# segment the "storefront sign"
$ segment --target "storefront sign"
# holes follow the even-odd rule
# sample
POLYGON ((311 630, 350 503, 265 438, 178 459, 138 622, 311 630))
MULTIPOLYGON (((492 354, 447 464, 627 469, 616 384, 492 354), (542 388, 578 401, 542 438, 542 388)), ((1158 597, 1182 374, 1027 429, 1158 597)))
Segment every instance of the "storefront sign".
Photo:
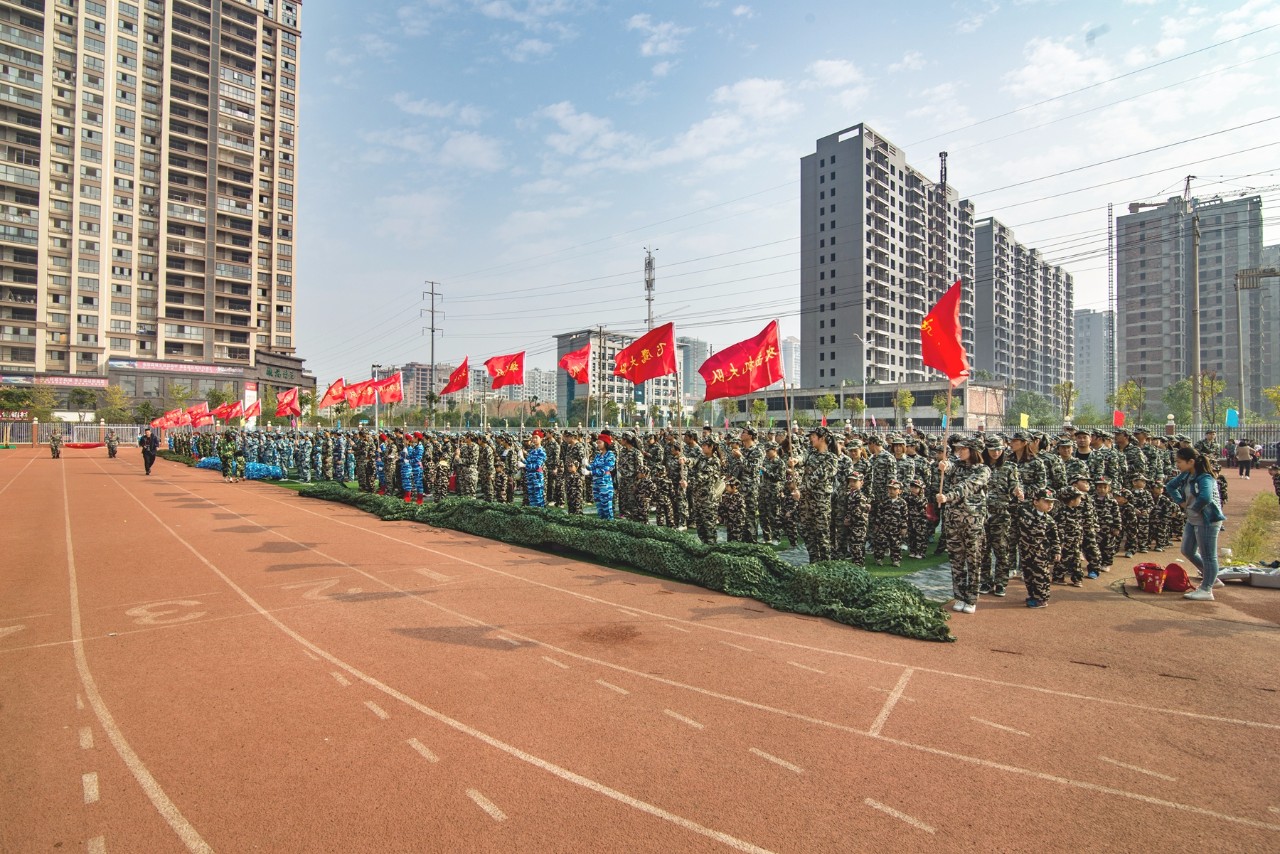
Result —
POLYGON ((26 421, 30 420, 30 414, 28 410, 0 410, 0 421, 26 421))
POLYGON ((124 370, 151 371, 196 374, 209 374, 227 376, 244 376, 244 368, 229 366, 126 360, 109 360, 108 365, 109 369, 124 370))
POLYGON ((106 388, 110 382, 105 378, 93 377, 59 376, 36 376, 33 381, 35 385, 66 387, 95 388, 106 388))

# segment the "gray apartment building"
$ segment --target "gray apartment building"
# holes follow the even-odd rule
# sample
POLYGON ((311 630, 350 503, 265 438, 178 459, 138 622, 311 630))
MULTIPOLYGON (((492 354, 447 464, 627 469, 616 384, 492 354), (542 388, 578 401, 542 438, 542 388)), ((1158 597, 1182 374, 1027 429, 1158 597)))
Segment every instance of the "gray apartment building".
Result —
POLYGON ((957 278, 966 283, 961 310, 964 343, 973 353, 974 206, 949 187, 908 164, 904 152, 863 123, 817 140, 815 152, 801 158, 801 386, 808 388, 837 387, 843 378, 858 383, 864 377, 880 383, 926 382, 942 376, 922 363, 919 327, 926 313, 957 278))
POLYGON ((1192 361, 1186 338, 1190 321, 1192 213, 1200 215, 1200 330, 1202 371, 1212 371, 1227 382, 1226 396, 1239 400, 1238 361, 1244 347, 1246 407, 1256 409, 1274 366, 1275 328, 1264 325, 1265 288, 1242 292, 1243 330, 1237 322, 1235 272, 1261 265, 1263 236, 1261 198, 1255 195, 1231 199, 1193 199, 1189 205, 1179 196, 1153 206, 1130 204, 1130 214, 1116 218, 1117 281, 1116 355, 1119 384, 1131 379, 1145 386, 1149 406, 1158 410, 1164 389, 1191 375, 1192 361))
POLYGON ((635 403, 638 412, 646 413, 655 403, 665 418, 682 410, 677 401, 687 374, 684 369, 687 349, 682 338, 677 340, 677 374, 654 379, 638 387, 624 378, 613 376, 614 361, 618 352, 633 343, 639 336, 598 329, 585 329, 556 336, 556 363, 568 353, 579 350, 590 342, 591 348, 591 362, 588 370, 589 384, 579 384, 564 370, 557 371, 555 400, 559 419, 568 424, 574 400, 590 397, 594 405, 602 395, 623 409, 631 402, 635 403))
POLYGON ((692 337, 676 337, 677 345, 681 352, 680 367, 680 377, 687 378, 685 386, 681 388, 681 395, 686 404, 695 405, 704 400, 706 392, 706 383, 697 369, 710 357, 712 351, 709 343, 692 337))
POLYGON ((296 348, 294 271, 298 76, 301 3, 290 0, 51 1, 0 1, 0 51, 6 70, 0 89, 0 130, 6 138, 0 180, 4 224, 0 228, 0 374, 106 377, 112 362, 204 365, 209 376, 254 376, 258 353, 291 357, 296 348))
POLYGON ((1072 319, 1074 300, 1072 277, 1062 267, 1045 261, 1040 252, 1017 241, 1011 228, 988 216, 975 224, 976 261, 974 295, 975 346, 970 359, 974 370, 983 370, 1019 389, 1049 396, 1056 385, 1072 378, 1074 326, 1072 319))
POLYGON ((1107 396, 1115 389, 1109 373, 1109 359, 1108 348, 1112 333, 1113 312, 1090 309, 1077 309, 1074 313, 1074 365, 1072 377, 1079 395, 1076 406, 1077 413, 1084 404, 1092 404, 1099 412, 1108 413, 1111 407, 1107 404, 1107 396))

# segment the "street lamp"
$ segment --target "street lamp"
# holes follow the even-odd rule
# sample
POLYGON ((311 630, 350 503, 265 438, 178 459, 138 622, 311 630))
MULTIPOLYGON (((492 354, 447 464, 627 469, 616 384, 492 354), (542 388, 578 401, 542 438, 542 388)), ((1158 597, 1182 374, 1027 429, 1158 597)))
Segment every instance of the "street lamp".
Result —
MULTIPOLYGON (((378 397, 377 390, 375 387, 374 402, 374 429, 375 435, 380 430, 379 420, 378 397)), ((380 364, 373 364, 371 367, 371 376, 376 385, 378 378, 378 372, 383 366, 380 364)))
MULTIPOLYGON (((867 421, 867 412, 868 404, 866 391, 867 359, 866 355, 867 345, 863 337, 853 332, 851 336, 858 340, 862 346, 863 358, 862 396, 863 410, 863 422, 862 426, 865 431, 867 421)), ((842 379, 842 387, 844 383, 842 379)))

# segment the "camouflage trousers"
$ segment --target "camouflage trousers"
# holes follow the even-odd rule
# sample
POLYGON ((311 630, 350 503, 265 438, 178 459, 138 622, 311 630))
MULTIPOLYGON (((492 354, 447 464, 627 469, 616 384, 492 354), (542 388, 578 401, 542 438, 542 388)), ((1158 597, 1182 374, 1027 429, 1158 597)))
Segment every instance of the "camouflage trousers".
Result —
POLYGON ((1007 509, 993 509, 986 521, 980 583, 989 586, 997 591, 1002 591, 1006 588, 1011 574, 1016 564, 1016 541, 1014 536, 1012 513, 1007 509))
POLYGON ((1085 566, 1081 552, 1082 544, 1082 538, 1074 537, 1068 540, 1066 537, 1061 544, 1061 558, 1055 566, 1053 576, 1055 581, 1063 581, 1068 577, 1073 581, 1079 581, 1083 579, 1085 566))
POLYGON ((887 559, 895 566, 901 566, 901 551, 902 541, 900 528, 896 525, 878 524, 878 520, 873 516, 869 531, 873 556, 878 563, 887 559))
POLYGON ((803 496, 800 505, 800 511, 802 534, 809 557, 810 563, 831 560, 833 549, 831 538, 831 502, 829 496, 821 495, 815 496, 803 496))
POLYGON ((800 543, 798 531, 801 515, 799 501, 789 495, 784 495, 779 510, 779 531, 786 536, 789 544, 793 547, 800 543))
POLYGON ((568 513, 575 515, 583 515, 584 501, 584 493, 583 478, 577 474, 565 475, 564 481, 565 503, 568 513))
POLYGON ((1136 510, 1126 506, 1123 511, 1122 518, 1122 523, 1126 552, 1146 552, 1149 544, 1148 536, 1149 530, 1147 510, 1136 510))
POLYGON ((779 515, 782 494, 779 489, 772 489, 766 488, 760 493, 759 508, 760 526, 763 540, 768 541, 778 538, 780 532, 779 515))
POLYGON ((759 496, 758 487, 744 486, 741 491, 744 503, 744 514, 741 525, 742 541, 749 542, 756 542, 758 529, 757 522, 759 514, 759 496))
POLYGON ((716 543, 718 522, 717 511, 717 502, 708 494, 695 493, 691 509, 699 539, 705 543, 716 543))
POLYGON ((981 564, 984 546, 985 518, 948 508, 945 523, 946 545, 951 565, 954 598, 969 604, 977 604, 982 568, 981 564))
POLYGON ((686 500, 686 490, 680 487, 679 483, 673 483, 668 486, 669 499, 672 509, 673 527, 687 526, 688 521, 688 508, 686 500))

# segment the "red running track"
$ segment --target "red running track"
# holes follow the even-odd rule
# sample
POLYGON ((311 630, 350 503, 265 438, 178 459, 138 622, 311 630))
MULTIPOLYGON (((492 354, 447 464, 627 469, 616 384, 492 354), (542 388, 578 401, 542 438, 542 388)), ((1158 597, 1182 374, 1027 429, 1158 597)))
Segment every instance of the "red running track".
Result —
POLYGON ((145 478, 135 452, 69 451, 59 462, 26 450, 0 453, 0 555, 0 774, 0 851, 598 851, 1127 850, 1274 851, 1279 849, 1280 630, 1257 604, 1274 591, 1230 590, 1213 604, 1118 593, 1118 571, 1082 590, 1059 588, 1049 610, 1027 611, 1018 598, 983 600, 976 616, 955 616, 956 644, 925 644, 774 611, 751 601, 409 523, 385 523, 347 507, 302 499, 270 484, 225 484, 212 473, 162 462, 145 478))

